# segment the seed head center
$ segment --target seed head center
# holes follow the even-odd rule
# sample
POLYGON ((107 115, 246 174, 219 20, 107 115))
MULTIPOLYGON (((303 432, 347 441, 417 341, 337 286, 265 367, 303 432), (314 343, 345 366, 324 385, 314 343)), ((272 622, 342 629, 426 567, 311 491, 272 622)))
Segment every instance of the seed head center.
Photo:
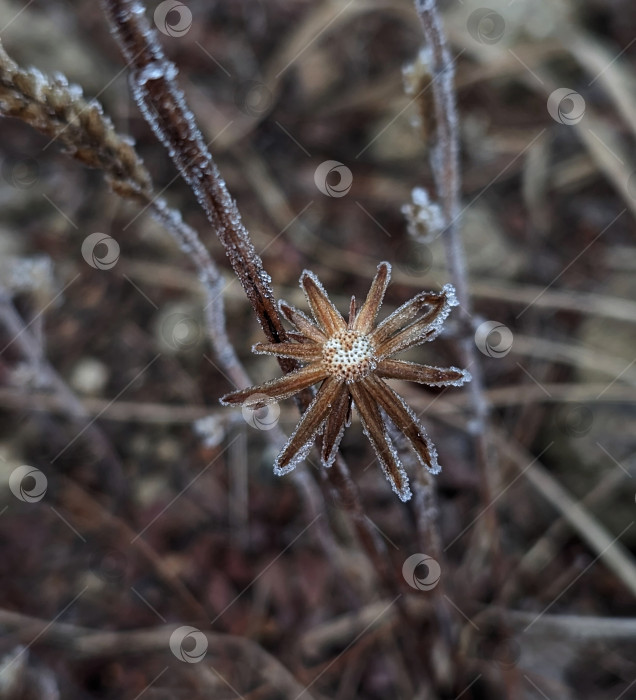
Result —
POLYGON ((349 382, 361 380, 374 370, 377 364, 373 345, 367 336, 357 331, 346 330, 338 333, 325 342, 323 348, 323 360, 325 367, 329 373, 349 382))

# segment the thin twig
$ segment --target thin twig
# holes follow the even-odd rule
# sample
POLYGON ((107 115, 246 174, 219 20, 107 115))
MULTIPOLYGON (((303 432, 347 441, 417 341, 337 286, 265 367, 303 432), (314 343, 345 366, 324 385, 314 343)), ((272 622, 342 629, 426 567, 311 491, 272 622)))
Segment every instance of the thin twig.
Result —
MULTIPOLYGON (((436 127, 435 142, 431 151, 431 164, 446 225, 442 236, 451 280, 455 287, 460 306, 464 313, 463 332, 457 344, 460 357, 464 366, 470 369, 472 380, 469 385, 474 417, 474 431, 477 463, 480 471, 483 502, 490 503, 491 481, 490 455, 487 439, 487 428, 489 409, 484 393, 483 379, 479 360, 473 340, 473 329, 471 321, 471 303, 468 284, 468 276, 460 230, 460 190, 458 121, 454 85, 454 69, 435 0, 415 0, 415 6, 420 18, 426 43, 430 49, 432 82, 436 127)), ((490 511, 486 518, 491 544, 496 549, 496 523, 494 511, 490 511)))
MULTIPOLYGON (((102 5, 121 50, 131 70, 131 90, 144 117, 168 151, 177 169, 193 191, 220 240, 254 310, 266 337, 272 342, 282 342, 288 338, 275 304, 271 282, 245 228, 235 203, 231 197, 176 80, 177 68, 167 60, 139 2, 131 0, 102 0, 102 5)), ((351 478, 345 462, 339 455, 332 467, 326 471, 328 480, 351 517, 362 545, 374 564, 375 569, 390 589, 395 589, 394 579, 387 567, 381 540, 366 518, 357 487, 351 478)), ((284 372, 292 371, 298 365, 293 359, 277 358, 284 372)), ((298 396, 301 409, 305 410, 311 400, 311 392, 307 390, 298 396)))
MULTIPOLYGON (((59 647, 83 659, 101 659, 153 653, 170 654, 171 635, 179 628, 171 625, 119 632, 103 632, 59 622, 53 622, 5 610, 0 610, 0 626, 11 631, 26 646, 38 646, 59 647)), ((312 696, 282 664, 252 640, 232 635, 208 632, 197 632, 205 635, 207 642, 206 658, 235 661, 237 672, 239 668, 256 670, 264 681, 288 698, 304 697, 311 700, 312 696)))

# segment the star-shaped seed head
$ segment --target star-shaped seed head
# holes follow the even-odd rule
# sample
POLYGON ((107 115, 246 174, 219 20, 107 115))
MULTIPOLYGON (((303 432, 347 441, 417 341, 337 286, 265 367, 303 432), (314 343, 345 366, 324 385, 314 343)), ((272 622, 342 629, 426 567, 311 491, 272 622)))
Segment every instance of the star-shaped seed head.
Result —
POLYGON ((327 372, 347 382, 362 380, 372 372, 377 367, 377 361, 373 344, 367 336, 356 330, 343 330, 327 340, 323 345, 322 356, 322 362, 327 372))
POLYGON ((390 264, 384 261, 379 266, 364 304, 358 310, 353 298, 347 323, 331 302, 316 276, 305 270, 299 279, 313 315, 313 321, 286 302, 279 303, 280 312, 297 328, 290 334, 290 342, 254 345, 253 352, 297 359, 302 367, 278 379, 224 396, 221 400, 224 405, 246 404, 254 408, 284 399, 320 382, 320 388, 275 463, 275 472, 280 475, 289 472, 307 456, 318 434, 322 432, 321 457, 326 468, 333 464, 353 405, 359 414, 364 430, 393 489, 404 502, 411 497, 408 479, 389 434, 387 420, 404 435, 421 464, 432 473, 440 472, 436 450, 414 413, 384 379, 398 379, 436 386, 459 386, 470 379, 469 372, 454 367, 442 368, 391 359, 395 354, 434 339, 439 334, 452 306, 458 305, 453 287, 447 284, 441 292, 421 292, 376 326, 376 320, 390 277, 390 264))

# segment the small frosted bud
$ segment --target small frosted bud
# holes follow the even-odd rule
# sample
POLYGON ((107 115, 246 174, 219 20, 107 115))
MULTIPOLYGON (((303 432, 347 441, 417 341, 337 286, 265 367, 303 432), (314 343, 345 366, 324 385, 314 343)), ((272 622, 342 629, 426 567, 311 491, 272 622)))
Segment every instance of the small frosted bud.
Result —
POLYGON ((203 444, 207 447, 216 447, 221 443, 225 435, 225 427, 223 423, 217 416, 209 415, 195 421, 193 425, 194 431, 202 440, 203 444))
POLYGON ((404 205, 401 209, 407 220, 407 229, 409 234, 420 241, 430 241, 435 239, 444 229, 444 217, 441 209, 439 205, 431 201, 427 190, 418 187, 412 190, 412 202, 404 205))

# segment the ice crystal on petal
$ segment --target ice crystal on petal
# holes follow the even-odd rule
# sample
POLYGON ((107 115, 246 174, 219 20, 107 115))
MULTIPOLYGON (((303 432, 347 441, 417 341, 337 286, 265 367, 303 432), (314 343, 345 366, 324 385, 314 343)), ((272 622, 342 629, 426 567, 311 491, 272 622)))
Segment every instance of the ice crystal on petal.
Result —
POLYGON ((459 302, 456 293, 455 287, 451 283, 444 285, 442 292, 443 291, 445 293, 448 305, 451 307, 459 306, 459 302))
MULTIPOLYGON (((274 473, 278 476, 282 476, 292 471, 306 459, 314 444, 316 437, 320 433, 320 428, 318 428, 309 440, 303 445, 289 462, 282 466, 280 464, 280 454, 277 458, 274 464, 274 473)), ((294 438, 294 434, 292 434, 283 449, 283 451, 288 447, 294 438)))
POLYGON ((334 442, 334 444, 331 450, 325 457, 322 461, 324 467, 329 468, 333 465, 337 457, 340 444, 346 428, 351 425, 345 421, 340 427, 339 431, 334 442))

